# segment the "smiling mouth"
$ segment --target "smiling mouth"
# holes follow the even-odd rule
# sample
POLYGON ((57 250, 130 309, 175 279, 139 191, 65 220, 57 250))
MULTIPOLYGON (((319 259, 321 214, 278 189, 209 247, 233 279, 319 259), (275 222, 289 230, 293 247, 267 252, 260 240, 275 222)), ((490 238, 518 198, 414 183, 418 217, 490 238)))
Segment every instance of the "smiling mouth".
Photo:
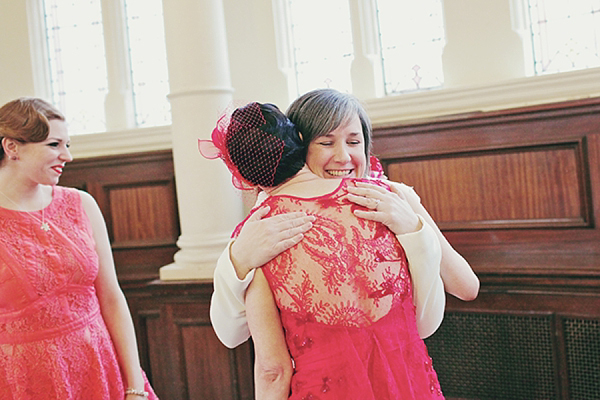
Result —
POLYGON ((332 176, 339 177, 347 176, 351 174, 354 170, 355 169, 346 169, 344 170, 326 170, 327 173, 332 176))
POLYGON ((62 173, 63 168, 61 167, 56 166, 51 168, 53 169, 53 170, 59 174, 63 174, 62 173))

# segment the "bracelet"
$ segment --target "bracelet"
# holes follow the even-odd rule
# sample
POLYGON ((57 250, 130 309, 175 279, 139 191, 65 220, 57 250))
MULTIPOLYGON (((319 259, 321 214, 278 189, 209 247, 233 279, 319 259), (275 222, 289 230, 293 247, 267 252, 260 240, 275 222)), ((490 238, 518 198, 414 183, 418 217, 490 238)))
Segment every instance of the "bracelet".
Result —
POLYGON ((138 390, 134 388, 127 388, 125 391, 125 395, 132 395, 148 398, 149 394, 149 393, 144 390, 138 390))

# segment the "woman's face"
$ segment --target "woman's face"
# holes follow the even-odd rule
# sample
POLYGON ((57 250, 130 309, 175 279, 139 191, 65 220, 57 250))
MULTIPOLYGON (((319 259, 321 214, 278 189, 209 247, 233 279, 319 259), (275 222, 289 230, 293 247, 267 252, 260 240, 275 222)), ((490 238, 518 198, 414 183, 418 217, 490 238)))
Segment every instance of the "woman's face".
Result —
POLYGON ((342 124, 336 129, 322 136, 316 138, 309 144, 307 153, 306 164, 313 173, 323 178, 359 177, 363 177, 365 173, 367 162, 365 152, 365 142, 361 123, 358 115, 354 115, 346 124, 342 124))
POLYGON ((49 120, 49 133, 47 138, 41 142, 22 144, 18 155, 24 169, 26 176, 32 181, 39 184, 53 185, 57 184, 66 163, 72 161, 72 157, 69 150, 70 141, 65 122, 60 120, 49 120))

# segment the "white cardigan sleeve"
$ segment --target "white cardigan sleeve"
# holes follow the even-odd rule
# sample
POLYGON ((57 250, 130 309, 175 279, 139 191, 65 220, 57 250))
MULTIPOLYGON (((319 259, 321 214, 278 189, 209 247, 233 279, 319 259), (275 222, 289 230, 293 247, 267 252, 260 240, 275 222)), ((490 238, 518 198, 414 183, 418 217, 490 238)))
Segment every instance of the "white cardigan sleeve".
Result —
POLYGON ((397 237, 405 251, 413 284, 413 300, 416 308, 417 326, 421 338, 425 338, 433 334, 440 325, 443 319, 446 299, 443 282, 440 275, 441 249, 438 239, 432 227, 419 215, 422 225, 419 231, 407 234, 399 235, 397 237))
POLYGON ((212 295, 210 306, 210 317, 213 328, 217 336, 222 343, 229 348, 234 348, 243 343, 250 337, 250 333, 247 322, 246 314, 245 297, 246 291, 254 276, 254 270, 250 271, 244 279, 240 280, 237 276, 230 258, 230 247, 233 241, 231 240, 219 258, 214 273, 214 291, 212 295))

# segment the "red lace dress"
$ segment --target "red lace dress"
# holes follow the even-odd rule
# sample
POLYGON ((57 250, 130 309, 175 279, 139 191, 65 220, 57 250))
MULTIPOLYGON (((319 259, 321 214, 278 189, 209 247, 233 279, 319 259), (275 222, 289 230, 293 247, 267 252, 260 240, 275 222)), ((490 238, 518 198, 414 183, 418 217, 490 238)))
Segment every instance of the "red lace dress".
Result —
MULTIPOLYGON (((41 229, 42 211, 31 212, 39 221, 27 213, 0 208, 0 400, 61 400, 124 399, 124 384, 113 344, 101 314, 94 286, 98 270, 98 261, 90 223, 82 207, 80 197, 76 190, 55 186, 51 204, 44 211, 44 217, 51 229, 47 232, 41 229)), ((146 380, 146 390, 151 393, 150 398, 158 399, 146 380)))
POLYGON ((344 180, 333 193, 319 197, 306 199, 283 195, 270 196, 264 203, 271 207, 271 214, 300 211, 316 215, 317 219, 300 244, 280 255, 266 265, 263 270, 276 299, 285 333, 287 345, 295 364, 295 370, 292 378, 290 399, 348 399, 366 400, 443 398, 438 380, 425 346, 417 331, 415 309, 412 297, 412 285, 404 252, 393 233, 382 224, 357 218, 351 213, 356 206, 344 198, 349 180, 344 180))

